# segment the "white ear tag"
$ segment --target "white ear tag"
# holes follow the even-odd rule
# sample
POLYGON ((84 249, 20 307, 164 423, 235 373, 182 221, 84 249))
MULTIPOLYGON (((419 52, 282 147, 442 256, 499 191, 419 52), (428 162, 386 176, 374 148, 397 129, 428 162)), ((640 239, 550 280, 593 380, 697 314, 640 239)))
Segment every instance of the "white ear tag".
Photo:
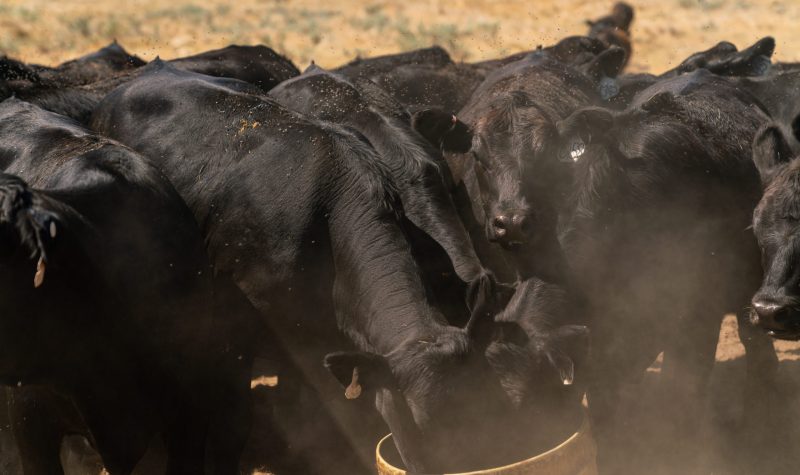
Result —
POLYGON ((578 139, 572 143, 570 150, 570 157, 573 162, 577 162, 580 157, 584 154, 586 147, 582 140, 578 139))
POLYGON ((619 88, 616 82, 613 78, 606 77, 604 76, 599 83, 598 88, 600 95, 603 100, 608 100, 614 97, 619 94, 619 88))
POLYGON ((350 400, 356 399, 360 396, 362 392, 362 388, 359 382, 359 375, 358 366, 353 368, 351 384, 345 389, 345 397, 350 400))

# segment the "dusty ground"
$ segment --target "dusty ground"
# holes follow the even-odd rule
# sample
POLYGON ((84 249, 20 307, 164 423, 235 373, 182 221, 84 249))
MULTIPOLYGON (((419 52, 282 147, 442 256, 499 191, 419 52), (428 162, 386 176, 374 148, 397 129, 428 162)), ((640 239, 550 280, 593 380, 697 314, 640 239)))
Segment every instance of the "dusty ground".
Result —
MULTIPOLYGON (((335 66, 357 55, 374 55, 421 47, 436 43, 448 48, 457 59, 472 60, 495 57, 545 44, 571 34, 585 32, 584 20, 606 13, 614 1, 559 0, 516 0, 500 2, 489 0, 341 0, 335 1, 303 0, 209 0, 200 1, 124 0, 1 0, 0 7, 0 51, 34 62, 55 63, 91 51, 116 39, 129 50, 150 60, 157 55, 167 58, 193 53, 233 43, 264 43, 289 56, 302 70, 312 59, 324 66, 335 66)), ((776 57, 781 60, 800 60, 800 37, 797 33, 797 20, 800 16, 800 1, 790 0, 630 0, 637 12, 632 32, 635 50, 631 71, 662 71, 697 50, 727 39, 742 47, 765 35, 773 35, 778 41, 776 57)))
MULTIPOLYGON (((524 0, 497 2, 490 0, 317 1, 309 0, 238 0, 235 4, 221 0, 186 1, 132 0, 122 2, 110 0, 1 0, 0 5, 0 52, 31 62, 54 64, 94 50, 116 39, 130 51, 147 59, 176 57, 236 43, 245 44, 263 43, 289 56, 302 69, 312 60, 323 66, 335 66, 358 56, 376 55, 438 44, 448 49, 455 59, 470 61, 496 57, 550 43, 564 36, 586 32, 583 20, 604 14, 614 1, 524 0)), ((632 31, 635 52, 628 70, 658 72, 673 66, 690 53, 727 39, 742 47, 767 34, 777 38, 776 59, 800 61, 800 35, 797 31, 800 0, 643 0, 631 2, 637 11, 632 31)), ((738 341, 734 319, 727 318, 721 333, 709 404, 709 441, 705 473, 797 473, 800 460, 786 452, 794 452, 800 440, 794 427, 800 423, 800 343, 776 342, 781 361, 781 385, 776 405, 788 408, 769 424, 773 432, 767 441, 749 440, 732 442, 732 437, 742 430, 739 420, 743 406, 740 388, 745 372, 742 346, 738 341), (782 447, 758 452, 778 439, 782 447)), ((658 397, 658 361, 634 392, 648 394, 629 412, 634 415, 658 397)), ((632 454, 632 463, 648 473, 646 453, 632 454)), ((642 425, 630 429, 644 439, 659 429, 642 425)))

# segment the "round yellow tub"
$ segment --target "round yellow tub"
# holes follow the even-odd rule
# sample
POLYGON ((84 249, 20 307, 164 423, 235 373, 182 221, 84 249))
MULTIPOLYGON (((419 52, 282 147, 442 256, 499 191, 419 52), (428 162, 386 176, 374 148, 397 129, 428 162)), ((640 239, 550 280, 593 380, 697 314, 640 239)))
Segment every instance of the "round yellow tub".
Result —
MULTIPOLYGON (((559 445, 543 453, 528 459, 504 466, 454 475, 597 475, 596 459, 596 448, 592 437, 588 418, 584 417, 580 429, 559 445)), ((384 457, 384 452, 389 444, 393 445, 390 433, 379 442, 376 450, 377 468, 378 475, 405 475, 406 471, 391 465, 384 457)))

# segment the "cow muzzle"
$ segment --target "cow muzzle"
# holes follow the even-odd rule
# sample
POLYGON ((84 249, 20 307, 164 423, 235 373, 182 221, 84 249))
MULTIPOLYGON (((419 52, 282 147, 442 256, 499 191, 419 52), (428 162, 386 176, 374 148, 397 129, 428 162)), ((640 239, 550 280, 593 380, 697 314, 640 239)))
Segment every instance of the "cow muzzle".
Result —
POLYGON ((532 230, 531 219, 523 213, 513 212, 498 213, 491 220, 488 239, 498 243, 506 249, 512 249, 527 243, 530 238, 532 230))
POLYGON ((777 301, 757 298, 753 300, 752 304, 753 312, 751 315, 751 321, 765 330, 771 336, 778 339, 793 340, 800 340, 800 311, 792 305, 777 301))

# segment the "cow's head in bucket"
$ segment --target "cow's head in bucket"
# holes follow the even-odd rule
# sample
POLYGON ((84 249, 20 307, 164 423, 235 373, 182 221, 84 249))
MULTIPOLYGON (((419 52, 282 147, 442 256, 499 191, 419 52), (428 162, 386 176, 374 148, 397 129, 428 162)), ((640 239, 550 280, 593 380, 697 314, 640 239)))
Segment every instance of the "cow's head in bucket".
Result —
POLYGON ((463 328, 448 325, 443 320, 414 326, 398 339, 399 343, 387 355, 367 351, 330 353, 325 357, 325 365, 345 388, 345 396, 350 398, 371 397, 393 436, 405 466, 413 472, 428 473, 462 471, 491 462, 496 456, 498 442, 511 415, 512 407, 485 354, 492 333, 494 306, 492 283, 485 282, 478 287, 469 323, 463 328))
MULTIPOLYGON (((527 338, 524 343, 517 343, 512 336, 524 332, 516 322, 497 322, 493 317, 497 309, 479 297, 466 328, 443 325, 407 337, 396 350, 384 355, 367 352, 343 352, 326 355, 325 364, 345 388, 347 398, 371 397, 388 426, 403 462, 408 470, 420 473, 462 472, 501 465, 530 455, 532 444, 529 437, 508 437, 511 433, 522 435, 542 428, 530 427, 527 410, 546 399, 543 395, 549 391, 556 398, 573 382, 574 366, 569 353, 550 346, 570 339, 553 338, 548 334, 535 342, 527 338), (529 384, 531 380, 542 380, 535 395, 527 391, 525 403, 514 396, 515 387, 511 380, 529 384), (514 371, 521 368, 531 374, 519 375, 514 371), (505 364, 515 359, 508 367, 498 363, 502 360, 505 364), (509 347, 522 349, 507 353, 509 347)), ((585 328, 581 327, 577 340, 585 341, 585 328)))

